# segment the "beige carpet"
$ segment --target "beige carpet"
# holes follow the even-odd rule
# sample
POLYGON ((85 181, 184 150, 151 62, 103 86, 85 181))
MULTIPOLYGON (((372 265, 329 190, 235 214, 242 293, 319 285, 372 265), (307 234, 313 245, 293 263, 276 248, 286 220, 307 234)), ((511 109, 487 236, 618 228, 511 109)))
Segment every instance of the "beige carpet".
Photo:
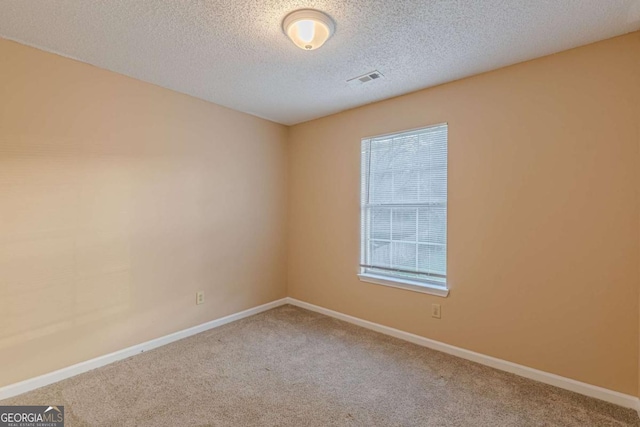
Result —
POLYGON ((0 404, 64 405, 68 426, 438 426, 640 426, 635 412, 453 357, 291 306, 279 308, 233 323, 5 401, 0 404))

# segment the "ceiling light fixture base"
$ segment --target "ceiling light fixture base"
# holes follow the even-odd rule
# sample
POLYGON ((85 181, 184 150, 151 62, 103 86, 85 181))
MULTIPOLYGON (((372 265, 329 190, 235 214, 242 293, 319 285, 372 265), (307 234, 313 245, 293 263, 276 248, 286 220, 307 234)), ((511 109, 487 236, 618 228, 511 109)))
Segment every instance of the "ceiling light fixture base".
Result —
POLYGON ((314 50, 320 47, 331 37, 335 30, 335 23, 328 15, 320 11, 313 9, 301 9, 290 13, 283 20, 282 27, 285 34, 299 47, 304 50, 314 50))

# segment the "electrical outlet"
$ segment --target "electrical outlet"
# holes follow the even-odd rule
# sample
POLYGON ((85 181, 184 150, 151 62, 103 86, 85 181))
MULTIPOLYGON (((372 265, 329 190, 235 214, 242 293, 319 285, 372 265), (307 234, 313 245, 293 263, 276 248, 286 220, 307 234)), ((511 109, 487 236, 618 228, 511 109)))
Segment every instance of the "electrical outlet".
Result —
POLYGON ((198 291, 196 294, 196 303, 197 305, 202 304, 204 303, 205 299, 204 291, 198 291))
POLYGON ((435 318, 440 319, 441 317, 441 308, 440 304, 432 304, 432 317, 435 318))

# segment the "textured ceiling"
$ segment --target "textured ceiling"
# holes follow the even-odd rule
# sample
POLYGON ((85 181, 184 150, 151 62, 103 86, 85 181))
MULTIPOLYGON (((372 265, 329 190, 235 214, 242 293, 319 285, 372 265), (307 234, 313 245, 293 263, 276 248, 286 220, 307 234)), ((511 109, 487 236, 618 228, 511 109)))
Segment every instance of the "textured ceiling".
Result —
POLYGON ((372 102, 640 29, 640 0, 275 0, 56 0, 0 0, 0 36, 77 59, 91 64, 284 124, 293 124, 372 102), (321 9, 333 17, 337 26, 335 35, 319 50, 308 52, 295 47, 281 31, 281 21, 288 12, 305 7, 321 9), (345 80, 378 69, 386 78, 360 86, 348 85, 345 80))

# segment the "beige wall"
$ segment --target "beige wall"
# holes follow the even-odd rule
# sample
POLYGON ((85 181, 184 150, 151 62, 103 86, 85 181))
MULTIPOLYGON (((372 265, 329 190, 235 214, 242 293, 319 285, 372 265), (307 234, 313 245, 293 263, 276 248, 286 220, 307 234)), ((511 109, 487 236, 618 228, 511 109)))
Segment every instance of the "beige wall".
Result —
POLYGON ((299 299, 458 346, 629 394, 638 392, 639 369, 640 239, 640 32, 287 128, 110 72, 0 39, 0 367, 0 387, 285 296, 299 299), (361 137, 444 122, 449 122, 449 279, 452 292, 446 299, 357 281, 359 243, 359 149, 361 137), (430 318, 430 304, 442 304, 442 320, 430 318), (195 306, 195 291, 206 290, 206 304, 195 306))
POLYGON ((638 126, 640 90, 640 32, 294 126, 290 134, 288 287, 290 296, 348 314, 503 359, 625 393, 636 395, 638 381, 639 231, 639 155, 638 126), (360 282, 356 277, 359 254, 359 150, 362 137, 444 122, 449 122, 449 187, 448 272, 451 295, 443 298, 360 282), (442 304, 442 320, 430 318, 430 303, 442 304))
POLYGON ((286 127, 237 112, 94 67, 0 39, 0 367, 0 386, 16 382, 286 296, 286 127), (206 291, 206 303, 195 306, 195 291, 206 291))

